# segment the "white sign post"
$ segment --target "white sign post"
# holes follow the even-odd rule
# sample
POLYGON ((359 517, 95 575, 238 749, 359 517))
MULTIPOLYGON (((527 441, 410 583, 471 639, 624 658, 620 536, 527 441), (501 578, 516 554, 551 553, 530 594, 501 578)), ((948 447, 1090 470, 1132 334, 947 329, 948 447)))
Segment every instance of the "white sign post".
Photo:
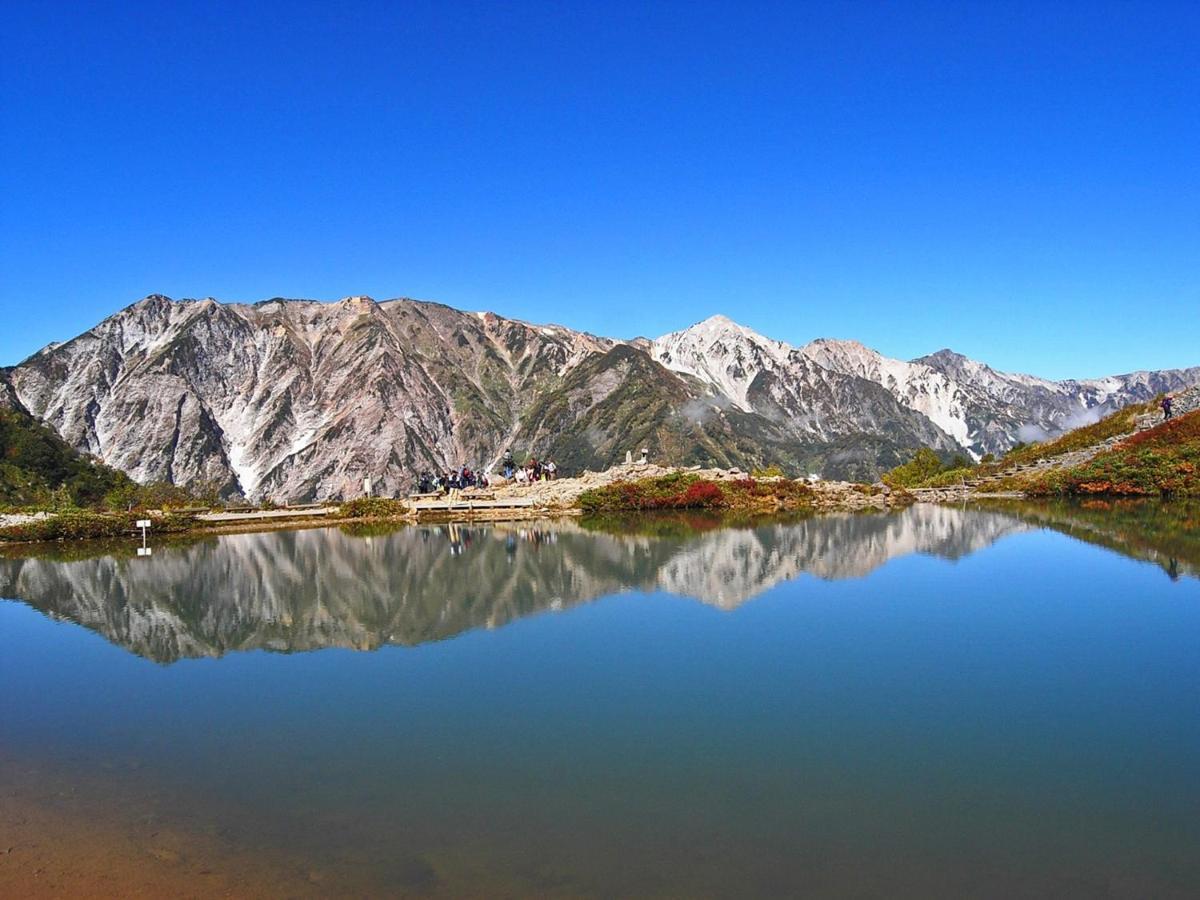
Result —
POLYGON ((136 549, 139 557, 152 555, 152 548, 147 547, 147 532, 151 525, 151 520, 147 519, 143 519, 136 522, 136 527, 142 529, 142 534, 143 542, 142 547, 136 549))

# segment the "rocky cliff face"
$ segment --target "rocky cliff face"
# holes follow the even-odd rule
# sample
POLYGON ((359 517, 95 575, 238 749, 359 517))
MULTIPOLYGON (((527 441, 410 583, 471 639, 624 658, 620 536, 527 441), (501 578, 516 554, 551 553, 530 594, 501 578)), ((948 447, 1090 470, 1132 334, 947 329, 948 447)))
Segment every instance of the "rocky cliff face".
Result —
POLYGON ((959 444, 925 414, 906 406, 881 384, 859 372, 828 366, 781 342, 768 339, 720 315, 652 342, 651 356, 670 370, 689 374, 709 385, 717 401, 746 412, 759 414, 780 427, 794 441, 829 441, 857 434, 887 435, 905 446, 930 446, 947 451, 961 449, 959 444))
POLYGON ((16 392, 11 383, 8 374, 5 370, 0 370, 0 408, 4 408, 21 412, 25 412, 23 404, 21 404, 16 392))
POLYGON ((607 350, 613 342, 560 328, 532 326, 488 314, 463 313, 437 304, 352 298, 335 303, 274 300, 250 306, 150 296, 68 343, 44 350, 7 374, 18 400, 72 443, 143 481, 217 484, 223 492, 292 499, 356 495, 364 475, 371 475, 382 491, 400 491, 418 469, 487 462, 517 429, 525 406, 587 357, 607 350))
POLYGON ((1200 384, 1189 389, 1179 392, 1173 396, 1173 401, 1172 414, 1178 416, 1183 415, 1200 410, 1200 384))
POLYGON ((889 359, 855 342, 821 340, 796 349, 719 316, 654 341, 620 341, 407 299, 379 302, 360 296, 333 303, 277 299, 249 305, 203 300, 174 301, 153 294, 72 340, 49 346, 19 365, 0 372, 0 405, 29 410, 74 446, 141 480, 213 485, 226 495, 295 500, 357 496, 365 475, 385 494, 406 490, 421 469, 488 466, 509 446, 555 457, 564 470, 604 467, 645 446, 662 462, 748 467, 775 463, 832 477, 871 478, 923 446, 978 455, 1080 424, 1110 408, 1200 381, 1200 369, 1136 374, 1096 380, 1059 382, 1002 373, 946 350, 912 362, 889 359))
POLYGON ((979 439, 971 446, 979 452, 1005 451, 1017 440, 1026 441, 1037 440, 1097 421, 1108 413, 1125 406, 1150 400, 1160 393, 1176 390, 1200 382, 1200 367, 1152 372, 1143 371, 1097 379, 1053 381, 1022 374, 1001 373, 982 363, 945 349, 913 361, 928 366, 962 387, 968 398, 964 418, 971 436, 979 439))
POLYGON ((819 339, 797 349, 762 336, 719 316, 653 342, 653 355, 667 367, 694 375, 740 405, 770 413, 773 406, 799 426, 820 430, 831 441, 858 432, 893 437, 904 447, 916 443, 942 450, 963 449, 975 457, 1004 451, 1019 441, 1037 440, 1097 420, 1114 409, 1199 382, 1200 367, 1158 372, 1141 372, 1099 379, 1055 382, 1026 375, 1002 373, 947 349, 913 361, 893 360, 855 341, 819 339))

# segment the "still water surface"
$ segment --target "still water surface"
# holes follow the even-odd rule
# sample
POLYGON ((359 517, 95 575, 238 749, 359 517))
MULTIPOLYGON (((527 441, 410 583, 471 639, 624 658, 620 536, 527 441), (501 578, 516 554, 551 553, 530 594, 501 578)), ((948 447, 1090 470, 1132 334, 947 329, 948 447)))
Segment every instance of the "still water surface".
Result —
POLYGON ((569 523, 469 528, 414 527, 376 534, 332 529, 233 535, 158 548, 146 559, 124 547, 10 551, 1 564, 0 619, 0 796, 9 796, 10 815, 0 812, 0 888, 100 893, 457 896, 1195 896, 1200 890, 1200 589, 1190 520, 1164 537, 1160 513, 1020 507, 977 509, 920 506, 899 513, 717 528, 704 519, 610 523, 606 532, 569 523))

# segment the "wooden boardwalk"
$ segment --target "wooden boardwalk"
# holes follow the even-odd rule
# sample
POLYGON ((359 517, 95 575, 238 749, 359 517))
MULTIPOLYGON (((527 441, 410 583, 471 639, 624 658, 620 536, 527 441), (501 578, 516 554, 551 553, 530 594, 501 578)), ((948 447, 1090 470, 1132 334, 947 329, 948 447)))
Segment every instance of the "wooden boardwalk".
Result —
MULTIPOLYGON (((533 499, 520 498, 500 499, 484 494, 454 490, 446 494, 414 494, 404 499, 407 517, 419 519, 423 516, 462 515, 468 519, 477 516, 495 520, 511 516, 515 518, 529 518, 539 508, 533 499)), ((268 510, 260 510, 244 507, 196 515, 197 521, 212 524, 231 524, 293 519, 336 518, 340 510, 340 505, 310 505, 268 510)))
POLYGON ((339 506, 313 508, 288 508, 282 509, 211 513, 197 515, 196 520, 211 523, 227 523, 248 522, 277 519, 300 518, 307 518, 333 515, 338 512, 339 506))
POLYGON ((444 518, 464 518, 470 520, 504 521, 534 518, 547 511, 530 498, 497 498, 493 495, 475 490, 464 491, 455 489, 445 494, 411 494, 407 501, 412 516, 418 520, 429 517, 444 518))
POLYGON ((409 496, 408 503, 413 512, 444 512, 486 510, 510 510, 534 508, 535 504, 532 499, 497 499, 488 495, 451 489, 446 495, 428 494, 409 496))

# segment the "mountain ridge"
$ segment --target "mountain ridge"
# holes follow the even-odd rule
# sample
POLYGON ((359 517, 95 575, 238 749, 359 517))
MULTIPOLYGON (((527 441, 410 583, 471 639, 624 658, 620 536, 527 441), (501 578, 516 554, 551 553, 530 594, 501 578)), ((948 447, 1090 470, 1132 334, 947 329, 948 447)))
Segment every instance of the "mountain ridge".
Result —
POLYGON ((1110 408, 1200 381, 1200 368, 1059 381, 1003 373, 946 348, 912 361, 894 360, 858 342, 824 338, 793 348, 719 314, 660 338, 613 339, 554 324, 536 324, 487 312, 464 312, 434 301, 354 296, 332 302, 279 298, 244 304, 150 294, 66 342, 48 345, 15 366, 0 370, 0 404, 30 411, 76 447, 141 480, 218 484, 222 494, 297 499, 354 495, 367 474, 386 492, 405 490, 417 471, 461 465, 488 467, 510 445, 557 457, 563 468, 607 466, 644 445, 668 462, 711 462, 748 468, 772 463, 844 477, 870 478, 922 445, 975 457, 1006 449, 1033 432, 1049 434, 1110 408))

